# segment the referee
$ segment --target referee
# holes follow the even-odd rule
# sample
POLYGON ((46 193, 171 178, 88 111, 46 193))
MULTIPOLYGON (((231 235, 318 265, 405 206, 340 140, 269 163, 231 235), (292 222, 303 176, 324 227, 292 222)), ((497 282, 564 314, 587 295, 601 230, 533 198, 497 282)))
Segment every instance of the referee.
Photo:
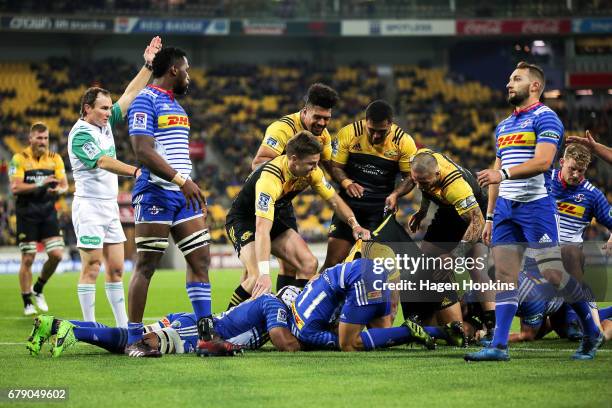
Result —
POLYGON ((21 152, 15 154, 12 159, 9 172, 11 191, 16 197, 17 237, 21 254, 21 263, 19 273, 19 279, 24 306, 24 315, 29 316, 37 313, 32 300, 32 293, 37 308, 42 312, 48 312, 48 307, 42 292, 44 286, 55 271, 63 255, 64 243, 60 233, 55 205, 58 195, 67 191, 67 183, 63 161, 59 155, 49 151, 49 129, 42 121, 32 125, 29 135, 29 146, 21 152), (42 268, 41 275, 32 288, 32 265, 35 258, 37 242, 43 242, 48 258, 42 268))

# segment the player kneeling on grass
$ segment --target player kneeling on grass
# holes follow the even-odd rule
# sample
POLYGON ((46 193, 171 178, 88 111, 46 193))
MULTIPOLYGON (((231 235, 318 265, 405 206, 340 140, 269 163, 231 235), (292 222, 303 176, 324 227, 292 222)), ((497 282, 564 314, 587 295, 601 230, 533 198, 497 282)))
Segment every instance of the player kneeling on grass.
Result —
MULTIPOLYGON (((278 351, 298 351, 301 343, 290 333, 288 318, 290 305, 298 295, 299 289, 288 286, 280 290, 277 296, 267 294, 241 304, 213 318, 214 331, 230 345, 221 351, 204 350, 203 356, 214 355, 219 356, 236 354, 245 349, 258 349, 270 340, 278 351)), ((110 327, 94 322, 86 322, 58 319, 51 316, 41 315, 35 319, 33 329, 26 346, 32 355, 38 355, 44 342, 55 336, 51 341, 51 355, 58 358, 65 349, 80 341, 95 345, 111 352, 121 354, 127 342, 127 329, 110 327)), ((153 349, 157 350, 162 354, 172 354, 193 353, 203 347, 198 347, 198 331, 195 313, 171 313, 156 323, 145 327, 144 341, 153 349)))
MULTIPOLYGON (((433 348, 433 340, 419 325, 411 321, 406 321, 399 327, 392 327, 393 317, 392 310, 396 310, 399 299, 397 291, 392 291, 384 284, 396 281, 400 274, 395 271, 391 272, 381 266, 377 267, 372 259, 362 258, 350 262, 339 264, 316 275, 308 284, 292 305, 293 333, 306 347, 316 348, 339 349, 343 351, 355 351, 370 350, 414 342, 433 348), (332 329, 332 323, 338 310, 340 314, 337 335, 332 329)), ((378 250, 381 254, 392 253, 387 246, 376 243, 365 243, 364 253, 370 255, 378 250)))

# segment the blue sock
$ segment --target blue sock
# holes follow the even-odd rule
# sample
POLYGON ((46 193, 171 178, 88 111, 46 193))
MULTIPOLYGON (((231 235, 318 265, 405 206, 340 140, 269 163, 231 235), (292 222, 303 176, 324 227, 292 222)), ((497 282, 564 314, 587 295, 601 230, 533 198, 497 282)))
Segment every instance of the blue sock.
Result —
POLYGON ((97 322, 85 321, 69 320, 71 323, 78 327, 87 328, 106 328, 110 326, 108 326, 97 322))
POLYGON ((114 353, 123 353, 127 342, 128 334, 128 330, 123 328, 112 328, 106 327, 102 328, 80 327, 74 327, 74 334, 77 340, 98 346, 114 353))
POLYGON ((612 317, 612 306, 601 309, 599 309, 598 312, 600 320, 604 320, 609 318, 612 317))
POLYGON ((376 348, 383 348, 406 343, 412 338, 411 331, 407 327, 399 326, 401 327, 385 328, 375 328, 364 331, 360 333, 364 349, 368 351, 373 350, 376 348))
POLYGON ((438 339, 447 340, 448 337, 446 332, 445 332, 443 327, 439 326, 424 326, 424 331, 432 337, 438 339))
POLYGON ((133 322, 128 322, 128 337, 127 344, 132 344, 142 339, 144 332, 144 326, 142 322, 135 323, 133 322))
POLYGON ((580 320, 578 316, 574 310, 566 304, 565 303, 566 313, 566 322, 568 325, 573 322, 578 322, 578 324, 580 324, 580 320))
POLYGON ((197 321, 202 318, 211 316, 211 287, 210 283, 198 282, 188 282, 186 285, 187 292, 193 308, 197 321))
POLYGON ((507 348, 510 329, 518 307, 518 290, 508 290, 496 294, 496 303, 495 312, 496 324, 494 332, 493 340, 491 344, 494 347, 503 348, 507 348))
POLYGON ((598 327, 593 319, 592 312, 589 303, 585 300, 577 302, 573 303, 572 302, 571 306, 579 317, 582 324, 583 329, 585 335, 593 336, 597 336, 600 332, 598 327))

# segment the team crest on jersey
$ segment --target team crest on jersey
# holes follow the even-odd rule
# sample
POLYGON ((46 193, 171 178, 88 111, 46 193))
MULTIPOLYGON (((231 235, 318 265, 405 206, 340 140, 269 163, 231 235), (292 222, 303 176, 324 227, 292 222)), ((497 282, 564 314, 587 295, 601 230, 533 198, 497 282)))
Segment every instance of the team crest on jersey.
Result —
POLYGON ((285 310, 279 308, 277 314, 277 319, 276 317, 277 322, 283 323, 287 323, 287 314, 285 310))
POLYGON ((171 110, 172 108, 166 103, 165 103, 161 106, 160 110, 171 110))
POLYGON ((351 147, 351 150, 358 152, 356 151, 362 151, 362 149, 360 143, 357 143, 351 147))
POLYGON ((391 150, 389 150, 384 152, 384 156, 388 158, 394 158, 398 156, 399 154, 397 150, 395 149, 391 150))
POLYGON ((526 127, 531 125, 532 124, 532 120, 530 119, 528 119, 526 120, 520 124, 521 129, 522 128, 526 128, 526 127))
POLYGON ((585 198, 584 194, 580 193, 574 196, 574 200, 579 203, 580 202, 582 202, 585 198))
POLYGON ((181 322, 178 320, 174 320, 176 321, 172 322, 171 326, 176 329, 176 328, 180 328, 181 326, 181 322))
POLYGON ((263 192, 260 192, 257 202, 257 206, 258 210, 264 212, 268 212, 271 199, 271 196, 263 192))
POLYGON ((146 130, 147 114, 142 112, 135 112, 133 118, 132 129, 137 129, 146 130))
POLYGON ((254 233, 250 231, 246 231, 246 232, 242 234, 241 239, 242 242, 246 242, 253 234, 254 233))
POLYGON ((278 141, 275 139, 270 137, 266 140, 266 144, 272 147, 276 147, 278 145, 278 141))

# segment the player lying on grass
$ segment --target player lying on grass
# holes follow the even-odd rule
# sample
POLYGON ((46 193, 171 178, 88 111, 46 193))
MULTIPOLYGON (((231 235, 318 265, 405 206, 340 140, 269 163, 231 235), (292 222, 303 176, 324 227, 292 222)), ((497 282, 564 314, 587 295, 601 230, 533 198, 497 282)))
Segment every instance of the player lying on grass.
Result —
MULTIPOLYGON (((216 334, 231 345, 221 352, 208 351, 203 355, 234 355, 244 349, 257 349, 270 340, 278 351, 296 351, 300 349, 300 343, 290 332, 288 318, 289 306, 298 295, 299 289, 288 285, 279 292, 278 297, 270 294, 263 295, 253 300, 245 302, 213 318, 213 327, 216 334)), ((80 341, 95 345, 113 353, 122 354, 127 341, 127 329, 110 327, 97 323, 57 319, 52 316, 41 315, 35 319, 33 329, 26 346, 32 355, 38 355, 44 342, 55 336, 51 343, 51 354, 55 357, 60 356, 65 349, 80 341)), ((196 316, 192 313, 171 313, 156 323, 145 327, 144 339, 151 348, 159 350, 161 354, 171 354, 192 353, 205 347, 198 347, 198 334, 196 316)))
MULTIPOLYGON (((556 331, 560 338, 567 338, 569 326, 566 317, 566 308, 570 307, 564 302, 563 298, 556 296, 557 292, 552 285, 542 278, 537 269, 532 265, 519 274, 519 304, 516 314, 520 319, 520 332, 510 334, 509 342, 531 341, 542 338, 552 331, 556 331)), ((480 319, 479 305, 475 291, 468 291, 461 300, 464 307, 464 324, 467 336, 472 340, 477 340, 483 336, 483 326, 480 319)), ((612 306, 597 311, 601 320, 604 335, 606 340, 612 339, 612 306)))
POLYGON ((385 250, 378 249, 389 247, 376 243, 364 243, 364 253, 366 257, 337 265, 318 274, 310 281, 292 305, 293 333, 305 346, 313 348, 339 349, 343 351, 366 351, 414 342, 434 348, 433 339, 417 324, 408 320, 399 327, 391 327, 399 299, 396 291, 392 291, 381 285, 397 280, 399 273, 375 266, 374 261, 367 258, 379 251, 380 256, 384 256, 385 250), (337 313, 339 313, 338 331, 333 330, 333 323, 337 313))

